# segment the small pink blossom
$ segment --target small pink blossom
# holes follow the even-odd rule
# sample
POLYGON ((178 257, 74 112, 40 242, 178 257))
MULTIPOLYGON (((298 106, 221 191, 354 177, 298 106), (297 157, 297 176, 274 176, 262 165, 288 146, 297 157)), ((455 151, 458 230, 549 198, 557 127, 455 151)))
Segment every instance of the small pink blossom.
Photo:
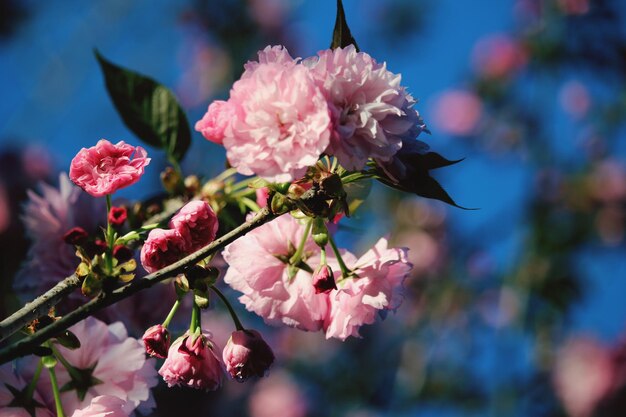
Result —
POLYGON ((323 293, 328 293, 332 290, 337 288, 335 281, 333 272, 329 265, 320 265, 313 275, 313 285, 315 289, 316 294, 323 293))
POLYGON ((184 336, 177 339, 170 348, 166 359, 159 372, 169 387, 181 385, 208 391, 218 389, 221 384, 223 371, 219 360, 214 351, 213 344, 203 335, 199 335, 195 337, 185 334, 184 336))
POLYGON ((470 91, 460 90, 450 90, 442 93, 437 99, 434 105, 435 122, 442 131, 455 135, 461 136, 470 134, 474 131, 481 119, 483 112, 483 105, 481 99, 474 93, 470 91))
MULTIPOLYGON (((26 409, 14 403, 15 398, 9 387, 16 390, 21 391, 25 389, 27 385, 26 379, 14 371, 12 363, 7 363, 0 366, 0 417, 33 417, 26 409)), ((45 406, 45 402, 36 390, 33 397, 35 404, 40 404, 34 408, 35 412, 35 417, 53 417, 53 413, 45 406)))
POLYGON ((108 395, 101 395, 103 396, 94 397, 88 407, 77 410, 72 414, 72 417, 128 417, 129 415, 124 409, 125 401, 117 397, 108 395))
POLYGON ((274 355, 270 347, 263 339, 259 332, 255 330, 239 330, 232 333, 223 351, 223 360, 230 375, 238 381, 242 382, 252 376, 256 376, 260 377, 264 376, 274 361, 274 355))
POLYGON ((403 282, 411 270, 412 266, 407 259, 407 250, 403 248, 388 248, 387 239, 381 238, 374 247, 353 263, 346 262, 358 277, 351 277, 345 278, 337 283, 338 289, 331 291, 329 295, 330 305, 329 312, 324 325, 327 339, 333 337, 343 340, 350 336, 359 337, 359 329, 361 325, 374 323, 377 313, 387 310, 396 310, 402 302, 401 290, 403 282))
POLYGON ((328 105, 322 93, 314 81, 308 69, 302 65, 297 65, 284 48, 274 46, 259 53, 259 62, 248 62, 242 78, 233 85, 228 102, 232 107, 234 114, 230 123, 226 129, 223 141, 230 164, 242 174, 247 175, 255 174, 271 182, 287 182, 302 176, 308 167, 316 163, 320 155, 329 144, 331 125, 328 105))
POLYGON ((108 214, 108 222, 114 226, 121 226, 127 219, 127 212, 126 208, 122 206, 123 207, 112 207, 108 214))
POLYGON ((218 220, 216 215, 209 204, 203 201, 197 200, 188 203, 172 218, 169 224, 171 228, 176 230, 186 240, 189 253, 193 252, 203 247, 214 240, 218 229, 218 220))
POLYGON ((400 84, 401 76, 388 71, 385 64, 376 62, 371 56, 363 52, 357 52, 354 45, 346 47, 320 51, 318 57, 306 59, 302 64, 309 67, 318 85, 323 91, 330 106, 333 128, 330 145, 325 152, 336 156, 344 167, 350 170, 362 170, 369 157, 387 162, 402 146, 402 138, 410 136, 413 140, 424 128, 418 114, 413 108, 415 101, 400 84))
POLYGON ((141 250, 141 256, 140 254, 141 263, 145 270, 151 273, 155 272, 181 259, 189 253, 189 244, 186 240, 177 230, 171 229, 162 229, 158 228, 151 231, 141 250))
POLYGON ((102 138, 94 147, 81 149, 72 161, 69 174, 72 181, 92 196, 99 197, 112 194, 119 189, 134 184, 143 175, 145 167, 149 164, 150 160, 147 156, 147 152, 142 148, 125 144, 122 140, 115 145, 102 138))
MULTIPOLYGON (((292 256, 304 233, 304 226, 290 215, 285 215, 250 232, 225 248, 222 255, 229 266, 223 280, 234 289, 244 294, 238 298, 247 308, 265 319, 266 323, 275 325, 284 324, 304 330, 315 331, 322 327, 327 311, 327 295, 315 293, 311 273, 299 269, 293 278, 289 277, 289 267, 285 260, 292 256)), ((319 263, 319 249, 310 236, 304 245, 305 261, 315 265, 319 263)))
POLYGON ((207 112, 202 119, 197 122, 194 129, 199 132, 208 140, 221 145, 225 135, 225 131, 234 115, 234 110, 230 103, 220 100, 216 100, 209 105, 207 112))
MULTIPOLYGON (((88 408, 94 398, 101 396, 114 396, 123 401, 124 411, 128 414, 137 408, 145 412, 153 408, 155 404, 150 390, 158 383, 153 359, 146 359, 143 345, 140 340, 129 337, 123 324, 118 322, 109 325, 91 316, 69 328, 80 339, 81 345, 78 349, 71 350, 59 345, 57 348, 70 365, 85 373, 89 372, 94 379, 101 381, 87 387, 84 399, 80 400, 75 390, 61 392, 61 398, 65 412, 69 415, 80 409, 88 408)), ((41 389, 47 404, 54 404, 53 396, 48 375, 44 372, 38 385, 41 389)), ((64 366, 56 366, 56 372, 59 386, 64 386, 73 380, 64 366)))
POLYGON ((170 344, 170 335, 167 329, 160 324, 157 324, 147 329, 142 338, 146 352, 151 356, 159 358, 166 358, 170 344))
POLYGON ((508 77, 516 72, 525 66, 528 59, 526 50, 519 42, 507 35, 501 34, 490 34, 479 40, 476 45, 473 52, 473 62, 474 66, 483 77, 490 78, 500 79, 508 77))
POLYGON ((263 208, 267 206, 268 204, 269 192, 269 188, 267 187, 263 187, 256 189, 256 202, 259 207, 263 208))

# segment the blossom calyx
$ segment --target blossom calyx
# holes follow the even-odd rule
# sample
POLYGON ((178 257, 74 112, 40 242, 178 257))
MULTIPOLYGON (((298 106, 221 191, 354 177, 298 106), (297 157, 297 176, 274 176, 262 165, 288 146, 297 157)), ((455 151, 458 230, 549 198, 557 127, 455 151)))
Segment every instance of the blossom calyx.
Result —
POLYGON ((228 373, 239 382, 243 382, 251 376, 263 377, 274 362, 275 357, 270 347, 263 339, 259 332, 255 330, 238 330, 233 332, 223 351, 223 359, 228 373))

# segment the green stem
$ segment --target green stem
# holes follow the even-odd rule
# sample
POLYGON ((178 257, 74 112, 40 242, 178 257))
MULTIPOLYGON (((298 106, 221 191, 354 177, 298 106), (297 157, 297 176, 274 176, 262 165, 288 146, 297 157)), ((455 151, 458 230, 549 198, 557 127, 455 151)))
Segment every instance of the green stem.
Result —
POLYGON ((192 309, 191 319, 189 331, 190 335, 194 335, 197 329, 201 327, 200 318, 200 309, 198 305, 194 301, 192 309))
POLYGON ((32 400, 35 389, 41 373, 43 368, 43 364, 41 360, 38 363, 36 370, 28 386, 27 392, 26 393, 26 397, 31 400, 32 400))
POLYGON ((322 247, 321 250, 320 259, 320 263, 321 265, 325 265, 327 264, 327 260, 326 251, 325 247, 322 247))
POLYGON ((213 181, 222 181, 231 176, 235 175, 237 172, 236 168, 231 168, 227 169, 214 178, 213 177, 213 181))
POLYGON ((353 274, 352 273, 352 272, 345 264, 333 238, 331 234, 328 235, 329 243, 336 257, 341 270, 342 276, 344 278, 346 278, 353 274))
POLYGON ((214 291, 226 306, 229 312, 237 330, 244 330, 244 327, 238 317, 232 306, 228 300, 222 292, 216 287, 212 285, 210 288, 214 291))
POLYGON ((51 343, 47 346, 51 349, 55 357, 66 369, 72 378, 77 380, 83 377, 78 372, 75 367, 70 364, 63 356, 57 348, 51 343))
POLYGON ((305 245, 310 233, 312 226, 312 220, 313 219, 309 218, 306 225, 303 236, 296 251, 293 256, 289 260, 290 265, 297 265, 300 261, 302 257, 304 250, 305 245))
POLYGON ((250 209, 255 212, 261 211, 260 210, 261 208, 260 207, 257 203, 253 201, 249 198, 247 197, 243 197, 242 199, 241 197, 241 202, 250 209))
POLYGON ((59 388, 54 368, 48 368, 50 376, 50 380, 52 387, 56 410, 57 417, 65 417, 61 401, 59 388))
POLYGON ((107 216, 107 223, 106 236, 107 248, 105 252, 105 261, 108 275, 112 275, 113 269, 113 258, 112 254, 114 241, 113 237, 114 231, 108 216, 110 212, 112 207, 112 203, 110 194, 106 194, 107 216))
POLYGON ((166 328, 168 327, 171 321, 174 316, 180 305, 180 299, 177 299, 166 318, 162 324, 163 327, 166 328))

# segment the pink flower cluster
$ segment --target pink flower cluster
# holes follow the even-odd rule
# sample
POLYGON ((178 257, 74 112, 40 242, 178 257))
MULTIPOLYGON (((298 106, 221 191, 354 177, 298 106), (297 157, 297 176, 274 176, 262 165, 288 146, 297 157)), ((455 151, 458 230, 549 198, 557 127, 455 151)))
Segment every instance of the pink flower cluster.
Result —
POLYGON ((147 152, 141 147, 134 147, 121 141, 114 144, 102 138, 94 147, 81 149, 71 162, 69 178, 77 185, 94 197, 100 197, 111 194, 119 189, 136 183, 143 174, 145 168, 151 160, 147 156, 147 152))
POLYGON ((424 127, 418 114, 413 108, 415 101, 400 84, 401 76, 392 73, 366 53, 359 52, 352 46, 319 52, 318 56, 301 61, 290 56, 286 49, 280 46, 268 47, 258 53, 258 62, 247 62, 242 78, 233 84, 228 101, 215 101, 195 127, 208 140, 225 146, 229 163, 245 176, 255 174, 270 181, 281 182, 291 181, 303 175, 308 167, 314 164, 322 154, 334 155, 344 167, 350 170, 361 170, 369 158, 387 162, 401 149, 403 139, 415 139, 424 127))
POLYGON ((198 200, 187 203, 169 222, 170 229, 162 229, 158 228, 151 231, 141 250, 141 262, 144 269, 150 273, 157 271, 196 251, 214 240, 218 229, 218 218, 208 203, 198 200))
MULTIPOLYGON (((402 284, 412 267, 407 258, 407 251, 403 248, 389 248, 386 238, 381 238, 372 249, 359 258, 346 251, 341 254, 345 263, 357 276, 342 278, 337 260, 329 255, 328 263, 334 273, 337 288, 319 292, 315 287, 313 274, 300 269, 292 279, 289 275, 289 266, 284 260, 289 258, 303 237, 304 227, 288 214, 258 228, 225 248, 223 256, 229 267, 223 281, 244 294, 238 298, 247 308, 265 319, 268 324, 284 324, 308 331, 324 330, 327 338, 335 337, 344 340, 350 336, 358 337, 360 326, 373 323, 377 314, 383 311, 397 309, 402 300, 400 293, 402 284)), ((319 250, 310 237, 305 244, 306 263, 314 268, 320 262, 319 250)))

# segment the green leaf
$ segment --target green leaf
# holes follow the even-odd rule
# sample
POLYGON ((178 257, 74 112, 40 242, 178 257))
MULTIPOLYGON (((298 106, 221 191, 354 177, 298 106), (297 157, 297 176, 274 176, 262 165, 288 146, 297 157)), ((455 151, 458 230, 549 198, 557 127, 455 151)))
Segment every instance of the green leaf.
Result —
POLYGON ((150 145, 164 150, 170 160, 181 161, 190 145, 191 137, 188 121, 181 107, 173 94, 169 89, 150 78, 133 71, 118 66, 107 60, 96 50, 95 54, 103 72, 107 89, 112 100, 119 114, 126 125, 138 138, 150 145))
POLYGON ((75 335, 75 334, 68 330, 67 330, 56 336, 55 336, 57 341, 63 346, 68 349, 73 350, 78 348, 82 345, 79 340, 75 335))
POLYGON ((335 49, 339 47, 344 48, 351 44, 355 46, 358 53, 359 48, 356 42, 351 33, 347 23, 343 6, 342 0, 337 0, 337 13, 336 20, 331 43, 330 48, 335 49))

